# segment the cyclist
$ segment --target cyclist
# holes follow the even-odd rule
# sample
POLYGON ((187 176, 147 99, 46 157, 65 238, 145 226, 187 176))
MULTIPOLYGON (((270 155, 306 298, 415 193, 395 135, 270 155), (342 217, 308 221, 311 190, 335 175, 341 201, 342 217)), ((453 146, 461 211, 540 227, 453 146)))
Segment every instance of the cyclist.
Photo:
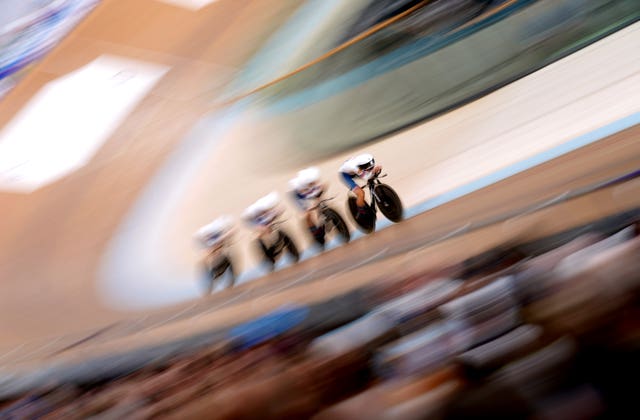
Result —
POLYGON ((258 235, 257 242, 264 255, 270 263, 272 269, 278 256, 286 248, 292 255, 296 262, 299 257, 297 248, 289 236, 280 229, 273 229, 274 223, 283 214, 283 210, 280 204, 280 199, 277 192, 272 192, 258 200, 246 209, 243 214, 243 218, 256 229, 258 235))
POLYGON ((373 155, 368 153, 364 153, 351 158, 344 162, 339 171, 341 179, 356 196, 356 204, 358 208, 358 214, 366 214, 368 206, 365 201, 365 194, 363 189, 355 183, 354 178, 359 178, 364 180, 368 180, 381 172, 382 166, 376 164, 373 155))
POLYGON ((291 195, 298 206, 305 214, 305 220, 308 228, 314 239, 320 246, 324 246, 325 242, 325 228, 324 224, 318 223, 317 215, 314 214, 318 198, 323 194, 326 189, 326 185, 320 181, 320 172, 318 168, 314 167, 309 167, 298 172, 296 177, 289 182, 292 189, 291 195))
POLYGON ((248 207, 246 209, 243 214, 243 218, 256 229, 259 237, 263 237, 271 232, 270 226, 283 212, 283 211, 280 205, 280 199, 278 193, 274 191, 258 200, 248 207))
POLYGON ((234 233, 234 223, 231 216, 223 215, 198 230, 195 235, 197 241, 206 249, 206 253, 203 263, 209 277, 208 292, 211 292, 214 280, 220 277, 228 270, 230 274, 230 281, 227 287, 232 287, 235 282, 236 276, 229 252, 230 240, 234 233))

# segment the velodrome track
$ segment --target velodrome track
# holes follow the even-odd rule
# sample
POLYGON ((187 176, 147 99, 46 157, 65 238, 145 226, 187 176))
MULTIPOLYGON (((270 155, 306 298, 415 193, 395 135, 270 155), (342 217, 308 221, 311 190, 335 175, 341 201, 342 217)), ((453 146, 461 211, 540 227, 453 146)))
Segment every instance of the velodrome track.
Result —
POLYGON ((104 2, 22 81, 0 104, 0 125, 5 127, 46 83, 63 76, 105 54, 163 64, 171 67, 171 71, 121 124, 86 166, 60 181, 29 194, 0 193, 1 222, 0 255, 2 342, 17 344, 43 336, 91 328, 98 323, 122 316, 104 305, 95 288, 96 270, 104 248, 144 185, 165 158, 200 116, 208 112, 212 95, 230 81, 259 47, 260 41, 294 10, 300 1, 281 1, 276 7, 268 0, 235 2, 225 1, 194 11, 159 2, 142 0, 124 1, 109 0, 104 2))
MULTIPOLYGON (((206 101, 187 96, 181 82, 200 90, 192 75, 195 60, 183 59, 183 68, 168 85, 159 85, 109 141, 89 165, 58 182, 28 195, 2 194, 0 204, 7 214, 0 223, 2 310, 4 363, 46 356, 90 335, 97 328, 116 324, 113 330, 97 336, 103 352, 122 347, 122 343, 161 341, 172 336, 248 318, 286 302, 319 300, 382 276, 386 270, 417 270, 406 261, 419 261, 420 267, 459 259, 516 236, 540 236, 639 205, 638 183, 633 181, 571 200, 565 194, 630 172, 640 167, 640 147, 637 124, 639 87, 638 59, 627 53, 640 45, 637 24, 582 52, 462 109, 373 146, 376 155, 383 156, 391 181, 410 207, 429 209, 429 202, 457 190, 463 197, 339 249, 202 301, 184 303, 168 308, 124 312, 109 307, 97 286, 105 261, 105 251, 112 250, 125 225, 164 166, 162 161, 208 109, 206 101), (435 144, 422 143, 422 159, 407 160, 407 150, 416 150, 416 139, 427 137, 428 131, 448 129, 470 132, 447 149, 439 145, 440 161, 431 161, 435 144), (421 248, 425 243, 484 224, 555 199, 568 199, 562 205, 482 229, 432 248, 421 248), (470 189, 463 195, 461 188, 511 166, 513 176, 477 192, 470 189), (561 155, 565 144, 578 149, 532 169, 516 163, 561 155), (603 73, 607 77, 579 79, 586 76, 585 67, 603 73), (489 145, 464 143, 470 139, 501 139, 489 145), (528 116, 523 120, 500 118, 505 113, 528 116), (462 151, 471 149, 474 153, 461 161, 462 151), (123 318, 138 321, 137 328, 131 323, 118 323, 123 318), (395 253, 418 249, 412 253, 392 257, 395 253), (537 145, 537 149, 522 149, 522 145, 537 145), (50 337, 66 337, 52 344, 50 337), (428 170, 439 167, 438 177, 428 170), (507 139, 521 144, 515 148, 507 139), (479 125, 465 125, 470 119, 479 125), (565 95, 557 95, 563 85, 565 95), (481 107, 487 114, 477 115, 481 107)), ((221 142, 225 155, 212 151, 207 167, 216 167, 215 175, 199 172, 200 183, 193 183, 173 211, 179 223, 165 225, 165 235, 190 237, 193 227, 214 210, 209 199, 231 180, 253 187, 242 191, 228 190, 225 211, 236 212, 271 185, 283 185, 290 173, 284 170, 269 177, 238 179, 246 168, 226 169, 219 161, 249 143, 236 135, 246 129, 246 140, 253 135, 244 125, 229 142, 221 142), (216 178, 215 186, 205 181, 216 178), (209 197, 201 192, 210 187, 209 197)), ((79 50, 101 18, 117 12, 113 1, 93 15, 0 106, 4 124, 45 81, 63 73, 63 55, 79 50)), ((174 245, 169 252, 170 260, 180 273, 191 273, 195 253, 186 245, 174 245)), ((138 37, 138 49, 109 46, 111 54, 127 52, 145 60, 159 58, 139 45, 150 41, 138 37)), ((328 173, 344 155, 320 165, 328 173)), ((85 50, 80 62, 109 44, 102 41, 91 54, 85 50)), ((78 351, 99 351, 88 340, 78 351)), ((209 54, 215 64, 214 46, 199 57, 209 54)), ((200 81, 210 83, 203 69, 200 81)), ((228 13, 243 14, 230 5, 228 13)), ((193 279, 185 274, 184 283, 192 284, 193 279)))

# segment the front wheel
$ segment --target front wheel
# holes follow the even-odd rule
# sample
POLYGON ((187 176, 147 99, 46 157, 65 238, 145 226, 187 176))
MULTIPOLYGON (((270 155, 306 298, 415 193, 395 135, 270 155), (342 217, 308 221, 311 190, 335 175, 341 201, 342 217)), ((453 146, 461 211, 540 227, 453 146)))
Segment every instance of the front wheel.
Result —
POLYGON ((336 229, 342 241, 346 243, 350 241, 350 232, 346 223, 339 213, 334 210, 330 208, 323 209, 323 214, 325 219, 325 223, 329 225, 326 229, 326 231, 330 231, 332 227, 336 229))
POLYGON ((383 215, 393 222, 400 222, 403 218, 403 205, 397 193, 389 186, 385 184, 379 184, 374 187, 375 198, 379 208, 383 215))

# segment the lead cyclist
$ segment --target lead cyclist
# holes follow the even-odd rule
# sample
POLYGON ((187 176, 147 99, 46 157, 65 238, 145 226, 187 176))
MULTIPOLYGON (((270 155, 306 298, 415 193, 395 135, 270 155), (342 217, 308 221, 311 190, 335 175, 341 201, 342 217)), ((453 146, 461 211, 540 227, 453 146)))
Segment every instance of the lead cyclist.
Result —
POLYGON ((381 172, 382 166, 376 164, 373 155, 368 153, 364 153, 348 159, 343 164, 339 170, 340 177, 343 182, 356 197, 356 203, 359 215, 367 213, 367 205, 365 201, 365 195, 364 191, 353 179, 358 178, 367 181, 381 172))

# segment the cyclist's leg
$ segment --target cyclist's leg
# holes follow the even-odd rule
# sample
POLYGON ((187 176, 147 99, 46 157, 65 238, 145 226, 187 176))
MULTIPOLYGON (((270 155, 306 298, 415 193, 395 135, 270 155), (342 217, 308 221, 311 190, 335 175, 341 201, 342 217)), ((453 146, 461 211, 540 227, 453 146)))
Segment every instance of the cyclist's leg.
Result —
POLYGON ((356 196, 356 203, 359 208, 359 210, 362 210, 366 208, 365 195, 364 191, 361 187, 357 186, 352 190, 356 196))

